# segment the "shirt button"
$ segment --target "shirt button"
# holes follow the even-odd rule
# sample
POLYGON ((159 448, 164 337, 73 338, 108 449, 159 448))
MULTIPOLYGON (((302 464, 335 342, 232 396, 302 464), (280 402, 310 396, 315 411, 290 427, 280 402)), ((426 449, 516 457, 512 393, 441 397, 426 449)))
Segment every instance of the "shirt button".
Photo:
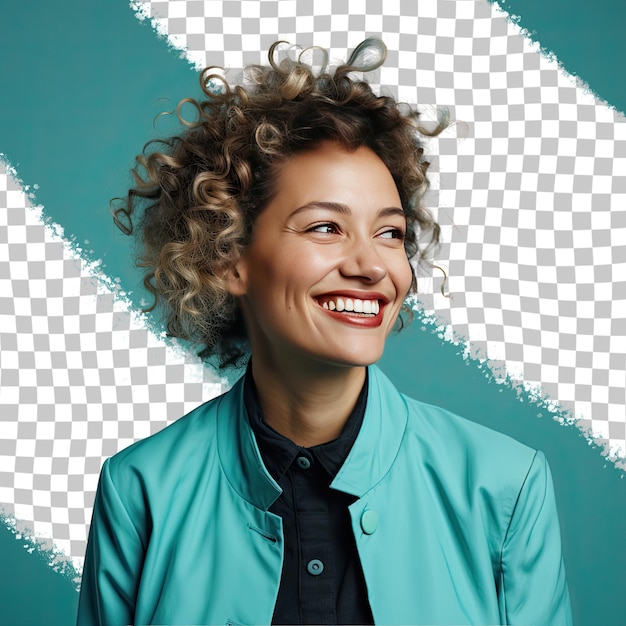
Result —
POLYGON ((317 559, 314 559, 309 562, 307 566, 307 570, 311 575, 318 576, 323 572, 324 568, 323 562, 317 559))
POLYGON ((311 462, 308 458, 304 456, 299 456, 296 461, 298 465, 300 468, 305 470, 310 468, 311 466, 311 462))
POLYGON ((364 533, 368 535, 372 534, 376 531, 378 524, 378 515, 376 511, 372 510, 367 510, 362 514, 360 522, 361 526, 364 533))

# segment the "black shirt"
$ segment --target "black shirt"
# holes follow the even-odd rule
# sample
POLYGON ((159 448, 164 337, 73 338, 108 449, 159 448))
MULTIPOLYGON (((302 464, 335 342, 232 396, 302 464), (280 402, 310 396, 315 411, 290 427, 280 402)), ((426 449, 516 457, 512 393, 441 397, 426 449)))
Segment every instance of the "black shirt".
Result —
POLYGON ((283 492, 268 510, 282 517, 284 536, 284 557, 282 574, 272 624, 374 624, 367 596, 367 590, 351 526, 351 518, 347 507, 357 499, 353 496, 330 488, 330 484, 347 457, 361 427, 366 405, 368 382, 367 376, 356 404, 339 437, 333 441, 308 448, 301 447, 277 432, 264 421, 250 367, 245 377, 244 400, 251 427, 255 435, 264 464, 283 492))

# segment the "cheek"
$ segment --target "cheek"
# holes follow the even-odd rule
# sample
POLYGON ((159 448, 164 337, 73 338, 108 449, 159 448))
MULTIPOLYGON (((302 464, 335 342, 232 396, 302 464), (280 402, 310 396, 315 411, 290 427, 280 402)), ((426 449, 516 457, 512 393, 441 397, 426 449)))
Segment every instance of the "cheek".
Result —
POLYGON ((413 271, 408 259, 405 255, 401 262, 399 262, 395 273, 395 281, 398 293, 404 297, 407 295, 412 284, 413 278, 413 271))
POLYGON ((301 300, 315 282, 316 278, 321 272, 321 264, 319 259, 312 258, 298 250, 275 247, 273 251, 256 256, 251 263, 252 274, 251 287, 250 291, 255 302, 261 303, 264 308, 282 312, 291 310, 294 304, 301 300))
POLYGON ((320 246, 314 247, 304 245, 291 248, 288 254, 281 254, 279 259, 276 255, 271 272, 287 292, 307 292, 337 267, 337 258, 335 253, 320 246))

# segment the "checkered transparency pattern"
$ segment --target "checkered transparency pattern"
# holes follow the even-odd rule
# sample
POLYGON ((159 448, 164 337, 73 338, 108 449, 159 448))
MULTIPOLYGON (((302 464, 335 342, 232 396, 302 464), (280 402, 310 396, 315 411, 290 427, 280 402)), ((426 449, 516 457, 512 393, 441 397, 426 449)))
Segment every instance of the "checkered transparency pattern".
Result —
POLYGON ((208 65, 225 66, 229 78, 237 80, 237 67, 266 61, 266 50, 279 38, 304 47, 314 45, 330 48, 331 60, 345 60, 348 51, 369 35, 383 38, 390 50, 385 67, 368 79, 383 90, 420 107, 432 118, 434 105, 448 107, 456 125, 431 142, 433 193, 428 199, 443 228, 443 244, 437 262, 449 274, 448 297, 440 296, 441 276, 423 276, 419 281, 421 305, 450 340, 467 342, 468 352, 489 360, 497 376, 508 378, 577 420, 579 426, 596 437, 613 460, 626 451, 626 127, 624 117, 600 101, 544 55, 496 5, 482 0, 376 0, 200 1, 136 2, 137 16, 148 19, 199 68, 208 65))
POLYGON ((0 479, 0 505, 5 513, 27 524, 35 538, 51 539, 56 547, 81 567, 99 472, 104 459, 137 440, 149 436, 202 402, 223 392, 225 385, 191 356, 166 344, 145 328, 140 318, 130 312, 124 300, 117 295, 114 286, 96 276, 95 268, 88 268, 74 249, 42 222, 40 210, 29 206, 29 197, 0 163, 0 479))

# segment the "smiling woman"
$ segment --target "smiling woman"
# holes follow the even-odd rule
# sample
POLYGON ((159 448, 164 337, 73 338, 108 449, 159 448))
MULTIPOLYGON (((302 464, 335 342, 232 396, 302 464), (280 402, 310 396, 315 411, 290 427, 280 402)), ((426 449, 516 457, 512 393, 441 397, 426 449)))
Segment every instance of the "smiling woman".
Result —
MULTIPOLYGON (((377 68, 386 56, 383 42, 368 39, 332 75, 324 68, 317 74, 299 59, 278 61, 278 46, 270 49, 270 66, 246 69, 247 87, 231 87, 209 71, 202 74, 206 100, 192 103, 199 117, 183 134, 161 142, 162 149, 139 156, 136 185, 115 215, 117 223, 130 235, 137 212, 147 284, 162 306, 170 333, 200 343, 202 356, 217 356, 224 367, 250 356, 247 373, 228 393, 203 405, 165 430, 119 453, 104 463, 94 509, 79 605, 78 624, 257 624, 261 623, 572 624, 561 551, 558 521, 549 469, 543 455, 504 436, 400 394, 375 366, 415 279, 410 259, 424 261, 438 239, 438 227, 421 203, 427 181, 417 112, 374 94, 367 83, 353 79, 350 72, 377 68)), ((433 134, 446 127, 443 116, 433 134)))
MULTIPOLYGON (((397 189, 391 174, 381 159, 365 145, 351 152, 338 144, 325 142, 316 148, 295 156, 282 167, 276 194, 256 220, 250 244, 233 267, 229 290, 239 299, 253 355, 252 372, 255 381, 264 380, 276 391, 275 379, 291 388, 305 382, 290 380, 303 368, 308 381, 314 369, 316 377, 326 378, 325 386, 341 382, 335 410, 347 417, 364 382, 365 366, 378 360, 411 285, 412 273, 404 247, 406 221, 397 189)), ((267 422, 299 445, 314 445, 336 439, 345 421, 332 418, 327 430, 318 423, 306 424, 286 411, 267 412, 267 422), (297 431, 307 427, 308 434, 304 439, 297 431)))

